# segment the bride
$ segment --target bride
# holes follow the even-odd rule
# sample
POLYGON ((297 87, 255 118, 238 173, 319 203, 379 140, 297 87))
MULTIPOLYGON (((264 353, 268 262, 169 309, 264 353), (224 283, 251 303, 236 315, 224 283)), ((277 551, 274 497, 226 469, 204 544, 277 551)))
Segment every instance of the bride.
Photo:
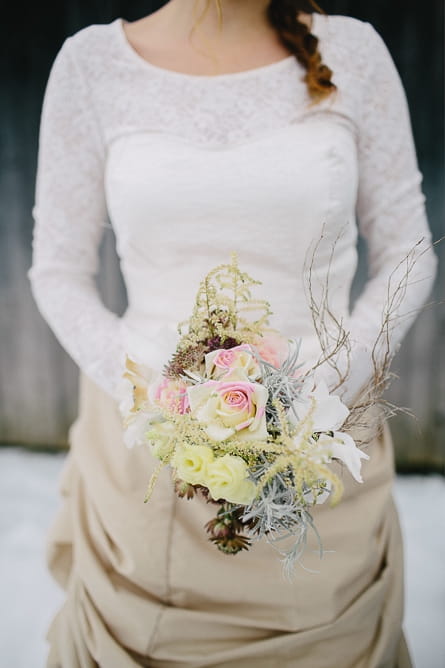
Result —
POLYGON ((149 505, 142 504, 148 477, 156 464, 146 448, 125 448, 118 403, 126 352, 138 354, 150 366, 160 368, 165 361, 163 349, 177 323, 189 316, 200 278, 237 250, 242 268, 262 282, 263 295, 274 305, 273 325, 288 336, 301 337, 303 359, 317 359, 320 350, 304 291, 304 261, 311 246, 321 238, 316 268, 322 276, 330 263, 331 308, 346 321, 352 344, 351 369, 342 398, 350 403, 370 379, 370 351, 381 326, 389 281, 405 271, 403 261, 415 247, 415 264, 390 333, 390 347, 395 350, 429 293, 436 269, 404 91, 385 44, 371 25, 345 16, 324 15, 311 0, 170 0, 161 9, 131 24, 120 17, 108 24, 89 25, 65 40, 51 69, 42 110, 34 218, 33 262, 28 276, 41 313, 81 370, 80 410, 69 432, 70 449, 61 483, 63 504, 53 524, 48 545, 48 567, 66 591, 66 601, 49 628, 49 668, 205 667, 408 668, 411 664, 403 633, 403 559, 400 529, 392 496, 393 450, 388 427, 371 443, 361 485, 345 478, 345 494, 338 508, 317 507, 313 513, 327 551, 321 562, 310 544, 291 585, 282 578, 281 566, 270 546, 261 542, 234 558, 218 553, 201 530, 214 511, 198 499, 189 503, 176 497, 168 473, 162 474, 149 505), (120 319, 100 302, 94 278, 98 268, 98 247, 108 215, 114 228, 130 306, 120 319), (349 292, 356 265, 358 232, 367 240, 369 279, 350 313, 349 292))

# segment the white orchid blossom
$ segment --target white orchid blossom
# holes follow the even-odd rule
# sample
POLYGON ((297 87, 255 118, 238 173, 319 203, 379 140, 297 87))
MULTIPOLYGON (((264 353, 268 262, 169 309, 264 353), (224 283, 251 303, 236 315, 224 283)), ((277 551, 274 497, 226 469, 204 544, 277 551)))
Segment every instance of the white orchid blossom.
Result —
POLYGON ((289 419, 295 423, 295 418, 294 411, 298 416, 298 421, 305 421, 310 415, 313 425, 313 432, 319 432, 336 431, 341 427, 349 414, 349 410, 338 395, 330 394, 327 386, 324 381, 319 381, 315 389, 307 394, 306 397, 300 397, 298 401, 294 402, 293 409, 289 413, 289 419))
POLYGON ((363 451, 357 447, 352 437, 344 432, 334 431, 333 436, 326 434, 322 434, 317 442, 317 448, 323 453, 327 454, 330 458, 342 461, 346 466, 356 481, 362 483, 361 470, 361 460, 370 460, 369 456, 363 451))
POLYGON ((124 420, 123 440, 126 447, 131 449, 134 446, 146 444, 147 441, 145 435, 151 425, 154 414, 141 410, 133 414, 130 413, 124 420))
MULTIPOLYGON (((138 445, 146 444, 146 440, 145 435, 150 426, 152 420, 159 416, 159 408, 152 403, 151 396, 153 393, 153 385, 149 385, 148 379, 146 383, 147 399, 139 409, 135 410, 134 395, 134 387, 133 383, 128 376, 122 378, 119 390, 119 397, 118 408, 122 418, 123 430, 123 440, 126 447, 130 449, 138 445)), ((145 373, 149 379, 151 371, 147 371, 145 367, 139 366, 138 370, 145 373)), ((144 378, 141 374, 139 381, 144 378)))

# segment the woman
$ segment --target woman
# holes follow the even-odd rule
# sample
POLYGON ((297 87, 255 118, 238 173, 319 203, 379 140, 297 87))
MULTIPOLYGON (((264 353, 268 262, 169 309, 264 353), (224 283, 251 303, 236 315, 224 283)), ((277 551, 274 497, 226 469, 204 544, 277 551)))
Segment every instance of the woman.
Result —
POLYGON ((401 535, 392 498, 393 454, 388 429, 371 443, 362 486, 345 478, 345 495, 338 508, 316 507, 315 520, 327 551, 321 563, 311 543, 291 585, 283 580, 277 554, 263 542, 233 558, 219 553, 201 530, 214 511, 197 499, 189 503, 175 496, 168 474, 162 475, 149 505, 141 504, 149 475, 155 465, 147 450, 124 448, 118 402, 125 353, 135 351, 151 366, 163 367, 165 335, 190 313, 199 279, 237 249, 242 268, 263 282, 261 290, 274 306, 273 325, 289 336, 302 336, 304 360, 321 352, 303 291, 305 258, 312 244, 324 236, 317 255, 317 271, 325 272, 335 242, 330 281, 333 311, 346 319, 352 342, 352 368, 345 398, 351 400, 370 378, 370 351, 380 329, 390 275, 401 281, 409 254, 417 244, 416 261, 391 329, 390 346, 395 349, 430 291, 435 268, 405 96, 393 62, 380 37, 370 25, 348 17, 321 15, 312 2, 289 0, 170 0, 161 10, 132 24, 119 18, 109 24, 89 26, 66 40, 54 61, 43 104, 36 192, 33 264, 29 274, 38 307, 82 371, 80 413, 70 431, 71 448, 63 478, 64 504, 54 524, 49 545, 49 567, 68 594, 50 629, 49 667, 212 666, 384 668, 411 666, 402 631, 403 588, 401 535), (121 319, 104 308, 96 291, 97 250, 108 211, 114 228, 130 305, 121 319), (357 230, 368 242, 370 277, 352 312, 348 314, 349 288, 356 267, 357 230))

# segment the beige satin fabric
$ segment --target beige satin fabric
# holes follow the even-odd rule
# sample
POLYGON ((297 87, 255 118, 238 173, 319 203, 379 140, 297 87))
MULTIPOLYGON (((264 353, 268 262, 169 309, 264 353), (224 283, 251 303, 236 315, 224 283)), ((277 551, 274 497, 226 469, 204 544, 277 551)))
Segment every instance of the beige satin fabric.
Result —
POLYGON ((48 633, 50 648, 47 668, 127 668, 144 665, 156 668, 202 667, 263 668, 408 668, 412 666, 401 628, 403 604, 403 560, 401 534, 391 492, 393 477, 393 452, 389 429, 367 449, 371 459, 363 464, 364 485, 358 484, 344 472, 345 494, 341 504, 333 509, 326 505, 315 508, 313 515, 326 551, 321 561, 317 555, 315 536, 311 536, 303 563, 310 571, 297 567, 292 585, 282 577, 280 558, 267 543, 259 542, 248 552, 231 557, 222 554, 208 541, 202 525, 215 514, 215 508, 198 499, 187 501, 175 496, 168 471, 162 472, 150 502, 144 506, 143 499, 149 476, 157 464, 146 448, 126 449, 122 442, 121 421, 114 401, 82 374, 80 414, 70 429, 71 448, 60 483, 64 501, 51 530, 48 547, 48 561, 51 572, 67 592, 65 604, 54 619, 48 633))

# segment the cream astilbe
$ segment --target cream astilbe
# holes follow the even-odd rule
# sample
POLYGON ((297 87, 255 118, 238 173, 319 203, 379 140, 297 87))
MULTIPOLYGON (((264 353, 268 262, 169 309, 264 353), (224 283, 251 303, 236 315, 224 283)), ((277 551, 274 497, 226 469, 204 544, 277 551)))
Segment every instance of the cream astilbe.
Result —
POLYGON ((178 328, 181 338, 178 347, 181 351, 210 339, 217 339, 222 342, 230 338, 243 343, 252 343, 266 331, 272 312, 268 301, 252 299, 251 288, 262 283, 253 279, 245 272, 240 272, 236 253, 231 253, 231 264, 221 264, 210 271, 200 284, 197 294, 192 315, 188 320, 180 324, 178 328), (245 315, 250 312, 258 312, 258 317, 250 321, 245 315))

